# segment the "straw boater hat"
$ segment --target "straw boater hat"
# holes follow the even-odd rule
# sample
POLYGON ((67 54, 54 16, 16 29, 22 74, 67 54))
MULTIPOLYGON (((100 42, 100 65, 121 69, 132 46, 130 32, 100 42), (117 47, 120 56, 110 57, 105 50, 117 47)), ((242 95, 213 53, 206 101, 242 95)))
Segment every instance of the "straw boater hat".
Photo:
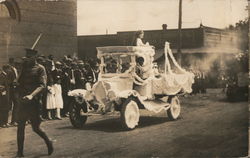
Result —
POLYGON ((61 65, 63 64, 59 61, 55 62, 56 65, 61 65))

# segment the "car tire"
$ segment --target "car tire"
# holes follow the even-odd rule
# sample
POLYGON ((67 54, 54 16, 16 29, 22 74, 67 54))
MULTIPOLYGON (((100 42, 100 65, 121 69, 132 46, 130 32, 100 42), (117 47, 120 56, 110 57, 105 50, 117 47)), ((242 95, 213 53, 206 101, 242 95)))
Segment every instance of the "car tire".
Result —
POLYGON ((123 128, 128 129, 126 130, 131 130, 135 128, 138 124, 140 115, 139 110, 138 103, 137 105, 136 101, 131 98, 129 98, 123 103, 121 111, 121 120, 123 128))
POLYGON ((82 111, 87 112, 86 109, 87 111, 87 106, 85 102, 82 103, 82 105, 78 105, 80 104, 78 103, 74 100, 70 106, 69 112, 70 116, 69 114, 70 121, 73 126, 73 127, 78 128, 82 128, 86 122, 87 120, 87 116, 85 115, 81 115, 82 111), (82 108, 83 106, 84 108, 84 109, 82 108))
POLYGON ((178 119, 179 115, 180 115, 181 109, 180 102, 177 96, 173 96, 175 97, 171 97, 169 101, 170 105, 170 107, 167 111, 167 113, 168 117, 172 120, 174 120, 178 119))

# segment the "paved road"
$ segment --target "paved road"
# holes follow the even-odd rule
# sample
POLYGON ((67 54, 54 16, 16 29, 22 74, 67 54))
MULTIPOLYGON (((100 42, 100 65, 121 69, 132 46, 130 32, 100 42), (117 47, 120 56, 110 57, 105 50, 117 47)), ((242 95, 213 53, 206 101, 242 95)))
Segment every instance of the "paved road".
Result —
MULTIPOLYGON (((55 152, 51 157, 233 157, 246 156, 248 151, 248 102, 230 103, 223 101, 223 96, 218 96, 212 95, 208 97, 195 96, 186 98, 181 98, 182 112, 180 119, 176 121, 169 121, 164 112, 156 115, 147 111, 141 111, 141 116, 139 125, 134 131, 123 131, 119 121, 119 115, 113 116, 93 116, 88 119, 86 126, 82 129, 73 129, 67 118, 56 121, 47 121, 42 123, 42 127, 46 130, 49 136, 54 140, 55 152)), ((30 157, 46 157, 47 150, 45 145, 39 137, 32 132, 29 124, 26 129, 25 152, 25 156, 30 157)), ((16 150, 16 128, 0 129, 0 154, 3 157, 14 157, 16 150)))

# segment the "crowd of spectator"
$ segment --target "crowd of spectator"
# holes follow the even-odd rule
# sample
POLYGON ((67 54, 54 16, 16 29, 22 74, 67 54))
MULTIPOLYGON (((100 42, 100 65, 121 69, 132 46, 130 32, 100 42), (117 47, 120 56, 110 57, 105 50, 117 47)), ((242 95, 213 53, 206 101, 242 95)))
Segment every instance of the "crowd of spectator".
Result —
MULTIPOLYGON (((48 120, 57 119, 61 120, 61 117, 67 117, 69 113, 69 109, 70 99, 68 95, 67 95, 70 90, 77 89, 81 89, 86 88, 86 83, 92 84, 97 81, 98 73, 98 61, 91 59, 85 60, 81 60, 76 57, 71 57, 70 55, 64 56, 61 60, 57 60, 51 55, 46 56, 42 55, 38 55, 36 62, 45 68, 47 76, 47 87, 45 91, 41 94, 40 105, 40 116, 42 120, 48 120)), ((18 77, 22 70, 25 57, 23 57, 22 61, 18 61, 11 57, 8 64, 3 65, 0 71, 0 128, 3 128, 17 125, 18 93, 16 89, 18 86, 18 77)))
POLYGON ((197 70, 191 70, 191 72, 195 75, 194 80, 194 82, 192 86, 192 91, 191 95, 193 95, 201 93, 203 94, 206 93, 207 85, 207 77, 205 73, 201 71, 197 70))

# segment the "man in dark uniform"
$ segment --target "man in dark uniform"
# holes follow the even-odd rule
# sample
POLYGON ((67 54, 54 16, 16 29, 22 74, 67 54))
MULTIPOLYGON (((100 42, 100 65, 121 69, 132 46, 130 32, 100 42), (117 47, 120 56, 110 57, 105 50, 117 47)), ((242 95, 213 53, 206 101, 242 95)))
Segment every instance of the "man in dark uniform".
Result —
POLYGON ((41 121, 39 114, 40 102, 40 96, 44 88, 45 90, 47 77, 46 72, 44 67, 36 62, 37 52, 37 51, 29 49, 27 49, 26 52, 26 58, 24 62, 22 71, 18 80, 18 84, 19 97, 20 105, 18 111, 18 121, 17 138, 17 142, 18 148, 17 157, 23 157, 23 150, 25 130, 25 124, 27 120, 30 120, 33 131, 38 134, 41 138, 43 138, 48 148, 48 155, 51 155, 53 151, 53 147, 51 139, 50 141, 49 139, 44 131, 42 131, 40 127, 41 121))

